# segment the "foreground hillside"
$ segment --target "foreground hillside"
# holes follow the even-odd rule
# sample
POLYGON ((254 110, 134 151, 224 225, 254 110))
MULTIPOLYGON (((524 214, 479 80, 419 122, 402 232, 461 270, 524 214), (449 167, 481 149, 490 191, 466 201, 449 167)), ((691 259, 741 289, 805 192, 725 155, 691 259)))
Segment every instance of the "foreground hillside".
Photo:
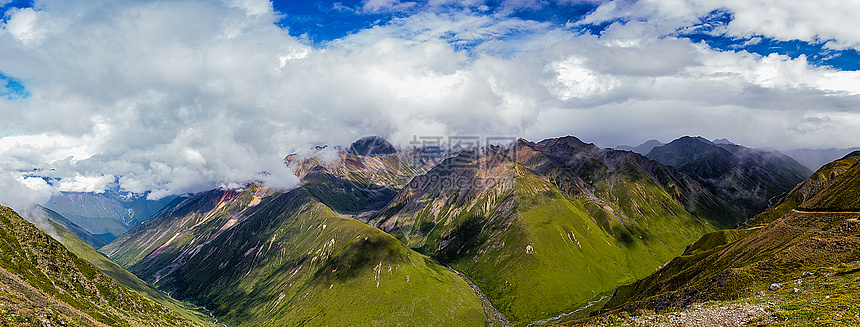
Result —
POLYGON ((45 326, 49 325, 76 326, 190 326, 196 323, 118 284, 110 277, 69 251, 62 245, 8 208, 0 206, 0 240, 4 244, 0 249, 0 316, 0 324, 11 326, 45 326))
POLYGON ((441 326, 454 321, 463 326, 483 326, 488 320, 479 297, 466 281, 429 258, 415 252, 384 232, 352 219, 341 218, 304 187, 287 192, 276 191, 253 185, 242 191, 211 191, 186 199, 154 220, 144 223, 100 250, 137 275, 177 298, 206 306, 222 321, 232 326, 283 325, 412 325, 441 326))
POLYGON ((706 235, 686 250, 683 256, 678 257, 654 274, 633 284, 619 288, 604 310, 632 310, 643 308, 661 310, 711 300, 723 300, 749 296, 755 292, 769 289, 773 283, 781 283, 800 277, 801 272, 810 271, 852 263, 860 259, 860 200, 857 196, 860 185, 860 168, 857 157, 847 157, 821 168, 807 180, 796 187, 779 203, 757 217, 748 225, 737 229, 716 232, 706 235))
POLYGON ((801 272, 788 281, 781 283, 775 283, 773 287, 757 292, 753 295, 735 300, 711 301, 700 304, 694 304, 683 309, 671 309, 660 312, 645 310, 609 314, 590 320, 566 323, 567 326, 598 326, 641 327, 683 326, 696 327, 724 326, 728 327, 737 326, 860 326, 860 262, 852 262, 801 272))
POLYGON ((63 217, 48 209, 37 207, 32 210, 25 212, 23 217, 29 221, 35 221, 39 229, 46 232, 77 257, 82 259, 96 268, 119 284, 138 293, 148 299, 160 304, 190 320, 203 324, 209 323, 211 319, 203 313, 187 304, 176 300, 161 292, 126 270, 122 268, 82 240, 57 221, 68 221, 63 217), (44 212, 45 216, 39 214, 44 212))

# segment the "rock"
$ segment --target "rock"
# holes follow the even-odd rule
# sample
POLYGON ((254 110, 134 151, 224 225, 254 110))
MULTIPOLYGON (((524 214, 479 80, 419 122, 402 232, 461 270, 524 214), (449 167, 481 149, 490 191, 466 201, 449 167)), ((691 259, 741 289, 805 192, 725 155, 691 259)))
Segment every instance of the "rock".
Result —
POLYGON ((796 288, 793 288, 792 293, 797 293, 801 292, 801 290, 796 288))
POLYGON ((782 285, 783 284, 776 283, 772 283, 769 288, 769 290, 775 290, 779 289, 782 285))
POLYGON ((801 275, 801 277, 809 277, 814 276, 814 273, 812 272, 803 272, 801 275))
POLYGON ((361 139, 355 142, 350 146, 349 151, 352 154, 368 156, 386 155, 396 153, 396 148, 389 142, 382 137, 374 136, 370 136, 361 139))

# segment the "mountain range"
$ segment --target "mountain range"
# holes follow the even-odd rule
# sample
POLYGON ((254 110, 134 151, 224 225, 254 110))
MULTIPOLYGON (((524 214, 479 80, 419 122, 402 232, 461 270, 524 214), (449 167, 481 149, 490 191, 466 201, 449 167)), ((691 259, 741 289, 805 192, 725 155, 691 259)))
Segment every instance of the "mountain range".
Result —
POLYGON ((654 147, 645 157, 673 167, 702 183, 707 188, 716 195, 741 209, 745 217, 751 217, 765 209, 777 198, 783 195, 811 174, 811 171, 790 157, 775 150, 753 149, 729 143, 713 143, 701 137, 682 137, 662 146, 654 147))
MULTIPOLYGON (((824 165, 840 158, 849 153, 860 149, 860 148, 828 148, 824 149, 802 148, 800 149, 793 149, 781 151, 807 168, 811 171, 815 171, 824 165)), ((646 156, 654 147, 662 146, 667 144, 654 139, 645 142, 637 146, 621 145, 616 146, 615 149, 635 152, 646 156)), ((725 138, 709 141, 715 144, 738 145, 725 138)))
POLYGON ((309 155, 289 155, 283 160, 301 180, 300 187, 280 191, 255 182, 238 189, 218 189, 155 201, 113 194, 64 193, 26 214, 57 238, 72 252, 134 294, 194 323, 203 323, 202 309, 226 325, 451 325, 519 326, 556 323, 598 300, 612 298, 599 312, 676 306, 744 292, 718 292, 700 282, 698 275, 725 279, 734 291, 759 274, 734 271, 721 261, 694 262, 784 220, 792 222, 809 218, 802 215, 786 220, 792 213, 838 212, 853 205, 849 185, 828 193, 826 186, 851 174, 855 157, 849 156, 813 173, 791 158, 773 150, 751 149, 723 140, 683 137, 666 144, 656 144, 644 155, 632 151, 602 148, 569 136, 534 142, 522 139, 508 145, 468 148, 398 149, 379 136, 361 139, 347 149, 319 147, 309 155), (104 246, 105 233, 92 233, 112 229, 121 235, 104 246), (689 284, 676 290, 680 280, 689 284))
POLYGON ((386 303, 385 309, 347 322, 366 323, 424 322, 431 325, 454 319, 468 325, 479 311, 474 324, 496 323, 522 325, 569 312, 623 284, 645 276, 683 251, 685 247, 706 233, 740 224, 745 219, 742 210, 721 199, 696 180, 679 171, 632 152, 602 149, 571 136, 534 143, 521 139, 511 146, 464 150, 437 156, 438 151, 406 150, 394 152, 379 138, 361 140, 332 160, 291 155, 284 159, 302 180, 302 187, 285 192, 253 184, 242 190, 215 190, 186 198, 165 208, 156 218, 138 226, 101 249, 112 260, 176 298, 203 305, 229 324, 324 324, 344 320, 342 304, 320 306, 342 295, 354 302, 386 303), (411 314, 397 318, 383 312, 407 312, 411 314), (413 304, 419 299, 424 303, 418 311, 413 304))

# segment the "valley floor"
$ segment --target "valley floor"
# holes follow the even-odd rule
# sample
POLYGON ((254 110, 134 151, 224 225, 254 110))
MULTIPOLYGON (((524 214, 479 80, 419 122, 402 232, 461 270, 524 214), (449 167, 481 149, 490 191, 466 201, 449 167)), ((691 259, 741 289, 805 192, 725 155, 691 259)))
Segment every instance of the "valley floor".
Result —
POLYGON ((613 313, 585 321, 568 322, 567 326, 745 326, 860 326, 860 261, 833 267, 826 267, 808 271, 813 274, 801 277, 802 272, 798 272, 797 278, 773 285, 767 289, 762 290, 749 297, 731 301, 717 301, 694 305, 684 309, 656 313, 652 311, 643 310, 632 313, 613 313))

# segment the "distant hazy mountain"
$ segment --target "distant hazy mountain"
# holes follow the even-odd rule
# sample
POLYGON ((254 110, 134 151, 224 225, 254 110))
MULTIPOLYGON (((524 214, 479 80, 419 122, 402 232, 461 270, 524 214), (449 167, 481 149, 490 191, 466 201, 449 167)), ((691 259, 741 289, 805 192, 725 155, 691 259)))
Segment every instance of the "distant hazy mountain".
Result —
POLYGON ((638 146, 634 147, 626 145, 620 145, 615 147, 615 149, 620 150, 631 151, 639 154, 644 155, 651 151, 654 147, 661 146, 665 144, 655 139, 651 139, 653 140, 649 140, 638 146))
POLYGON ((721 138, 723 139, 716 139, 711 142, 715 144, 728 145, 738 145, 730 141, 726 138, 721 138))
POLYGON ((823 149, 815 149, 806 148, 802 149, 788 150, 784 152, 811 170, 816 170, 825 164, 841 158, 847 154, 860 148, 845 148, 839 149, 835 148, 823 149))
POLYGON ((656 147, 645 156, 663 164, 672 166, 700 182, 712 192, 726 201, 742 209, 745 216, 752 217, 767 208, 771 201, 775 201, 781 195, 787 192, 811 174, 810 170, 790 157, 775 150, 754 149, 732 144, 717 144, 700 137, 685 136, 662 146, 656 147))
MULTIPOLYGON (((748 296, 758 291, 771 292, 770 284, 800 280, 803 272, 816 272, 818 268, 835 266, 860 260, 860 241, 857 237, 860 226, 860 199, 857 195, 860 191, 860 157, 854 156, 838 160, 822 167, 802 183, 798 185, 781 201, 740 228, 715 232, 704 236, 690 247, 680 256, 649 277, 619 288, 604 310, 650 308, 659 310, 671 307, 683 307, 697 302, 731 299, 748 296)), ((801 282, 792 282, 790 287, 803 289, 801 282)))
MULTIPOLYGON (((172 311, 117 283, 114 276, 109 276, 73 253, 63 245, 8 208, 0 206, 0 240, 4 241, 0 249, 0 302, 1 324, 11 326, 193 326, 199 324, 172 311)), ((77 239, 55 223, 47 229, 62 238, 77 239)), ((91 247, 89 253, 99 256, 91 247)), ((79 240, 81 247, 90 247, 79 240)))
POLYGON ((41 215, 59 225, 82 241, 97 249, 108 243, 106 241, 93 235, 81 227, 54 211, 41 206, 38 206, 25 213, 25 218, 28 215, 41 215))
POLYGON ((134 195, 128 196, 115 192, 109 191, 102 193, 63 192, 53 196, 44 206, 49 209, 54 211, 107 243, 111 241, 128 230, 149 219, 171 201, 174 197, 169 197, 158 200, 147 200, 145 195, 134 195))

